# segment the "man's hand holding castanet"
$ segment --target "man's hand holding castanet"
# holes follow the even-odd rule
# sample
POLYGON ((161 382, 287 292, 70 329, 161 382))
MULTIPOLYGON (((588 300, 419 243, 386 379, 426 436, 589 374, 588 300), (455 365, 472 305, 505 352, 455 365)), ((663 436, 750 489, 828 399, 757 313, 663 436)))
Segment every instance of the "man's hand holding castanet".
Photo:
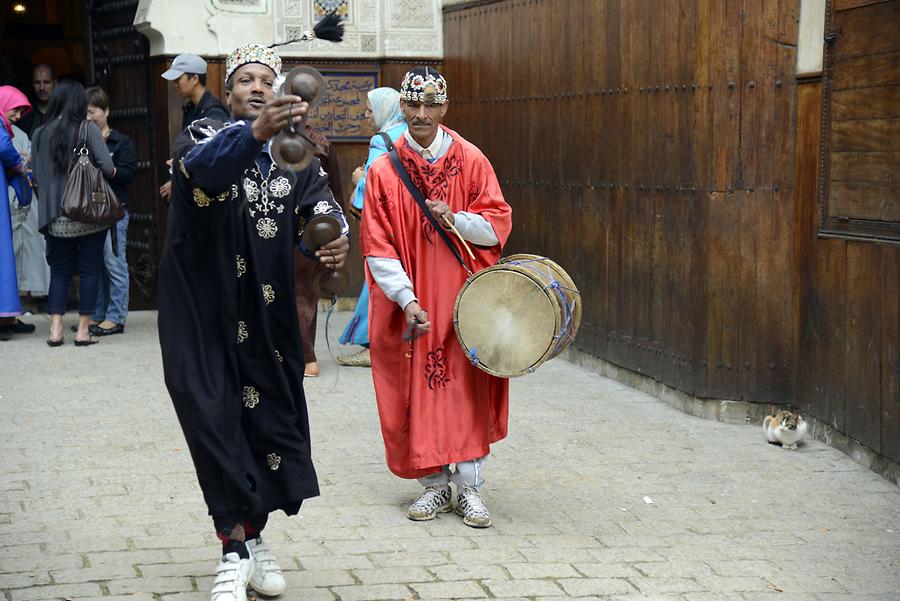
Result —
POLYGON ((308 103, 302 101, 299 96, 291 95, 287 95, 274 98, 264 106, 258 117, 253 121, 252 130, 254 138, 262 143, 288 127, 290 120, 295 126, 299 127, 308 110, 308 103))
POLYGON ((322 246, 316 251, 316 255, 324 266, 331 269, 338 269, 342 267, 349 252, 349 241, 347 236, 340 236, 340 237, 322 246))

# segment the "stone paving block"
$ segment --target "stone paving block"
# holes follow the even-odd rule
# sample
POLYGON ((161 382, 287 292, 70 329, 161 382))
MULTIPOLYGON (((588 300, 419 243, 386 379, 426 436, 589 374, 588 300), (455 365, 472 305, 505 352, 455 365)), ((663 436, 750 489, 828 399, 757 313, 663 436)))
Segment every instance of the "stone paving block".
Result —
POLYGON ((337 586, 358 584, 349 571, 345 570, 291 570, 283 572, 289 590, 337 586))
POLYGON ((703 575, 713 575, 713 570, 707 563, 696 561, 670 560, 665 562, 631 562, 632 566, 646 576, 653 577, 681 577, 703 575))
POLYGON ((139 593, 144 593, 163 594, 177 592, 192 592, 195 588, 191 579, 187 577, 159 577, 157 578, 135 578, 126 580, 120 579, 109 582, 107 586, 110 593, 115 595, 139 593))
POLYGON ((9 545, 3 548, 3 554, 5 558, 16 557, 29 557, 41 553, 41 545, 36 543, 33 544, 9 545))
POLYGON ((138 577, 139 575, 133 566, 125 564, 110 564, 108 565, 56 571, 52 571, 51 575, 55 584, 65 584, 81 582, 93 582, 120 579, 125 579, 138 577))
MULTIPOLYGON (((634 562, 645 562, 666 561, 666 557, 662 555, 658 549, 652 548, 644 548, 629 546, 618 547, 605 549, 589 549, 588 551, 592 558, 601 563, 634 562)), ((680 557, 690 556, 686 554, 680 557)))
POLYGON ((208 576, 214 573, 216 563, 211 561, 180 563, 168 561, 168 562, 148 564, 139 564, 135 566, 142 577, 147 578, 177 577, 194 576, 208 576))
POLYGON ((339 569, 343 570, 358 569, 365 569, 374 567, 372 561, 366 555, 324 555, 320 556, 303 557, 299 559, 302 568, 313 571, 318 570, 339 569))
POLYGON ((592 553, 594 549, 541 548, 536 548, 528 547, 519 549, 523 561, 538 563, 548 563, 563 562, 567 563, 584 562, 592 562, 596 560, 595 556, 592 553))
POLYGON ((500 580, 509 578, 509 573, 500 566, 488 564, 468 564, 464 565, 452 564, 430 566, 428 570, 434 574, 438 580, 443 581, 468 580, 482 580, 487 579, 500 580))
MULTIPOLYGON (((86 554, 86 561, 89 566, 98 566, 114 564, 122 564, 133 565, 167 563, 172 562, 172 558, 166 550, 158 549, 156 550, 135 550, 104 552, 95 552, 86 554)), ((187 559, 181 562, 186 563, 187 559)))
POLYGON ((381 585, 366 585, 340 586, 332 587, 331 590, 343 601, 406 601, 412 592, 406 586, 397 584, 383 584, 381 585))
POLYGON ((692 578, 664 577, 635 577, 627 579, 641 592, 645 594, 668 593, 677 593, 695 591, 703 591, 707 588, 692 578))
MULTIPOLYGON (((210 596, 209 591, 197 592, 189 593, 184 593, 166 594, 159 597, 160 601, 209 601, 210 596)), ((332 595, 331 599, 333 599, 332 595)))
POLYGON ((430 582, 436 580, 424 568, 408 566, 406 567, 384 568, 383 567, 369 570, 352 570, 353 575, 363 584, 415 583, 420 582, 430 582))
POLYGON ((449 555, 454 562, 464 565, 469 565, 481 563, 494 564, 519 561, 526 561, 521 553, 514 549, 473 549, 475 550, 457 551, 450 551, 449 555))
POLYGON ((576 597, 593 595, 604 596, 636 592, 635 587, 630 584, 628 580, 621 578, 583 578, 579 579, 561 579, 557 581, 567 595, 576 597))
POLYGON ((765 578, 757 576, 711 576, 697 575, 693 578, 702 585, 707 590, 715 592, 741 592, 772 591, 770 581, 765 578))
POLYGON ((26 589, 16 589, 7 592, 11 601, 35 601, 47 599, 58 599, 92 597, 99 597, 103 594, 99 585, 91 583, 81 583, 77 584, 55 585, 46 586, 30 587, 26 589))
POLYGON ((42 554, 28 557, 10 558, 4 558, 0 563, 0 573, 9 573, 26 572, 48 570, 56 570, 80 567, 84 567, 84 561, 82 556, 73 554, 65 555, 47 556, 42 554))
POLYGON ((445 564, 448 560, 447 554, 440 552, 424 552, 420 553, 405 551, 396 551, 389 553, 371 553, 367 555, 372 564, 383 567, 410 566, 421 566, 425 567, 445 564))
POLYGON ((562 591, 559 585, 555 582, 551 580, 546 580, 522 578, 521 579, 501 580, 487 580, 482 583, 484 587, 488 589, 492 596, 500 598, 517 597, 537 597, 558 596, 562 591))
POLYGON ((477 582, 470 580, 468 581, 438 582, 436 583, 416 583, 408 585, 417 593, 420 599, 451 598, 484 598, 488 596, 477 582))
POLYGON ((573 567, 579 574, 589 578, 624 578, 643 575, 637 569, 630 564, 624 563, 574 563, 573 567))
POLYGON ((474 542, 465 536, 447 536, 435 537, 437 536, 426 539, 418 540, 408 540, 406 539, 399 541, 403 549, 411 553, 443 552, 467 550, 476 548, 474 542))
POLYGON ((509 573, 511 578, 515 580, 530 579, 557 578, 576 578, 580 576, 575 570, 572 565, 564 563, 508 563, 503 566, 509 573))
POLYGON ((0 574, 0 591, 7 589, 11 589, 26 588, 36 586, 47 585, 52 583, 49 572, 44 571, 40 572, 28 572, 18 573, 0 574))
POLYGON ((325 542, 326 548, 336 555, 360 555, 370 553, 385 553, 397 550, 398 546, 396 540, 369 540, 347 541, 332 541, 330 540, 325 542))

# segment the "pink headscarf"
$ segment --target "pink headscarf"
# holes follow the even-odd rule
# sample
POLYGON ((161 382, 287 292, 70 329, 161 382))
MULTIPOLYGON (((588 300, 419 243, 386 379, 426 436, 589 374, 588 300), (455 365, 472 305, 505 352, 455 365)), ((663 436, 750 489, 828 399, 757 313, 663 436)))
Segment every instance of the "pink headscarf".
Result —
POLYGON ((5 113, 12 109, 21 108, 25 109, 23 114, 27 114, 32 108, 30 103, 25 95, 15 87, 11 86, 0 86, 0 117, 6 130, 8 131, 10 138, 14 137, 11 124, 5 113))

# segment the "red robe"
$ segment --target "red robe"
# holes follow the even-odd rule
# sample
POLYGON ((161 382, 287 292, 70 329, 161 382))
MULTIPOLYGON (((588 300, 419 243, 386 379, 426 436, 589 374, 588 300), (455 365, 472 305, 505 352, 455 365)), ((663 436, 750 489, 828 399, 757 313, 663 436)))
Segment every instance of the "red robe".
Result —
MULTIPOLYGON (((373 378, 389 470, 403 478, 417 478, 439 471, 441 466, 487 455, 490 444, 505 438, 508 428, 508 380, 491 376, 472 365, 460 346, 453 325, 455 298, 468 276, 395 173, 387 154, 373 162, 367 176, 361 234, 362 256, 399 259, 413 286, 413 290, 431 322, 431 331, 409 343, 400 339, 406 327, 403 309, 387 298, 366 269, 370 293, 369 330, 373 378)), ((464 211, 482 215, 492 226, 500 243, 489 248, 469 244, 477 260, 472 262, 453 234, 449 233, 473 273, 497 263, 511 230, 511 207, 505 202, 492 166, 480 150, 453 131, 443 128, 454 139, 447 153, 432 165, 411 149, 403 136, 395 143, 402 162, 427 199, 445 201, 453 212, 464 211)))

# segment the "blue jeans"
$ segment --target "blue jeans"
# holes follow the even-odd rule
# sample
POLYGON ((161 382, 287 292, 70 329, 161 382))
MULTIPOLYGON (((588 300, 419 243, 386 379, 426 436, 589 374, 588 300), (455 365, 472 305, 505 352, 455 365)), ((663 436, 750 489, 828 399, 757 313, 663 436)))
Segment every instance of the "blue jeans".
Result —
POLYGON ((95 308, 92 319, 98 323, 107 320, 114 323, 124 325, 127 319, 129 295, 129 274, 126 256, 127 230, 130 216, 126 210, 124 217, 116 224, 117 234, 118 257, 113 254, 111 233, 107 234, 103 252, 103 263, 95 308))
POLYGON ((79 275, 79 315, 91 315, 95 304, 102 260, 103 241, 107 234, 106 229, 89 235, 71 238, 61 238, 50 235, 47 236, 49 250, 48 259, 51 269, 51 278, 48 299, 48 314, 65 315, 69 284, 77 268, 79 275))

